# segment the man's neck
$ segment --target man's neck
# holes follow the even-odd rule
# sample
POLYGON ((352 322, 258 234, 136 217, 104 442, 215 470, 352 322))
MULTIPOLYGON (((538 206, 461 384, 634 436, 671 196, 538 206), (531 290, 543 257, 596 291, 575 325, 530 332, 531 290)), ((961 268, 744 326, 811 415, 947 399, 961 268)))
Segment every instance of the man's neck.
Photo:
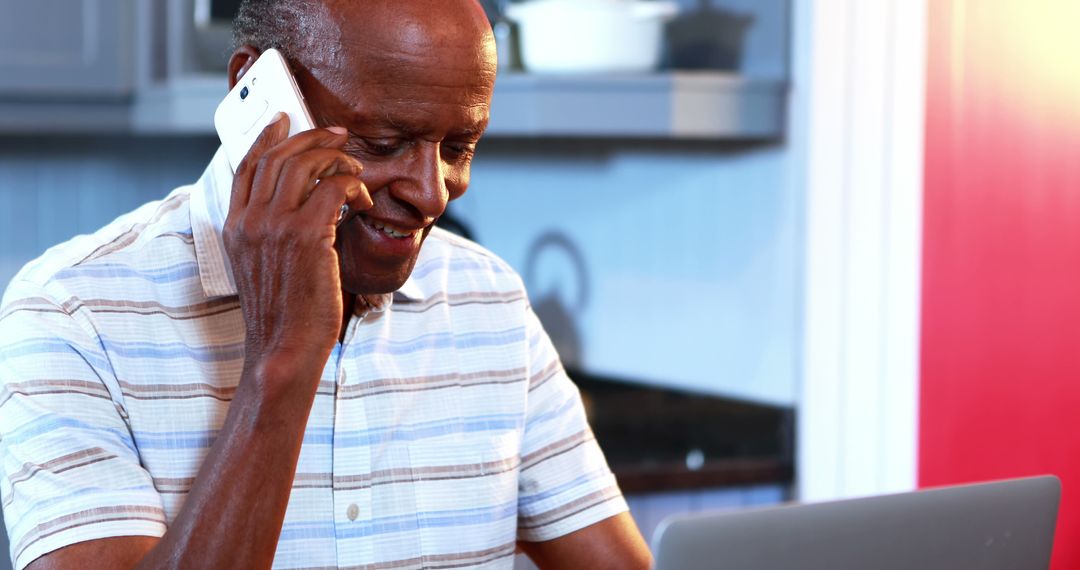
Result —
POLYGON ((342 292, 342 302, 343 310, 341 327, 339 331, 339 342, 344 342, 344 338, 350 321, 354 312, 357 295, 343 291, 342 292))

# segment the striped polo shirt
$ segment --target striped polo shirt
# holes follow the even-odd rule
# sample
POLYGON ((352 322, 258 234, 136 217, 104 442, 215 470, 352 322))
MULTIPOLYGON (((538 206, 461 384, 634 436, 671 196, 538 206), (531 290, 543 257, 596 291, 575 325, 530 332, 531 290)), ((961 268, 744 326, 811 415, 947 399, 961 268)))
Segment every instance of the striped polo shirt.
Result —
MULTIPOLYGON (((309 418, 274 564, 274 568, 511 568, 516 541, 552 540, 627 510, 626 504, 587 424, 580 398, 530 307, 521 280, 500 258, 470 242, 436 229, 428 237, 406 285, 351 318, 344 341, 335 347, 325 366, 309 418)), ((123 216, 96 233, 58 245, 25 267, 7 288, 0 311, 0 495, 16 570, 52 550, 87 540, 130 535, 162 536, 181 508, 203 460, 223 424, 243 368, 245 328, 221 237, 232 176, 220 150, 198 182, 123 216)))

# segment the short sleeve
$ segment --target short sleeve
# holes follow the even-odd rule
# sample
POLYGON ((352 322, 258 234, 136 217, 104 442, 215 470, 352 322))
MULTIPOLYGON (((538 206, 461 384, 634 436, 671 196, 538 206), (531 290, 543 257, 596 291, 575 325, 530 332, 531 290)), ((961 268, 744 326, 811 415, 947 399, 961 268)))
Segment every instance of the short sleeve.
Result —
POLYGON ((165 514, 149 474, 143 469, 120 404, 122 400, 100 339, 88 332, 88 326, 63 308, 78 304, 73 299, 60 303, 25 284, 13 283, 0 310, 0 495, 10 543, 10 554, 16 570, 22 569, 38 557, 71 544, 108 537, 141 535, 159 537, 165 533, 165 514))
POLYGON ((527 418, 523 439, 518 508, 519 513, 518 538, 523 541, 540 542, 558 538, 629 510, 587 421, 579 391, 566 374, 550 340, 531 309, 526 316, 530 357, 530 381, 527 418))

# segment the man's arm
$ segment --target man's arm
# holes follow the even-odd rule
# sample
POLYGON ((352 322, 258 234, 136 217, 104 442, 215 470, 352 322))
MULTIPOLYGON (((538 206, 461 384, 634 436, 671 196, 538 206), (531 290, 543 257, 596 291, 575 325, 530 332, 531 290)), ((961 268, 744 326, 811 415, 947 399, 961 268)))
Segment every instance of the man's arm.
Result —
MULTIPOLYGON (((161 539, 149 537, 122 537, 84 542, 61 549, 40 558, 28 567, 34 570, 105 568, 268 568, 272 563, 292 484, 309 408, 314 395, 306 396, 294 390, 296 398, 290 401, 273 395, 256 393, 258 384, 280 384, 284 381, 309 384, 311 379, 296 374, 274 378, 268 372, 258 377, 244 378, 230 410, 224 427, 206 459, 180 514, 161 539)), ((285 364, 279 368, 286 371, 292 367, 285 364)))
POLYGON ((344 314, 337 255, 333 248, 338 209, 343 202, 370 207, 371 200, 359 179, 361 165, 340 150, 346 141, 345 130, 315 129, 287 139, 288 119, 284 116, 267 127, 237 170, 224 238, 236 279, 246 330, 244 370, 223 427, 204 461, 181 511, 161 538, 123 537, 83 542, 49 553, 29 565, 32 569, 144 568, 268 568, 272 565, 288 502, 306 425, 322 371, 337 340, 344 314), (318 190, 308 193, 317 178, 318 190))
POLYGON ((551 342, 535 313, 527 308, 526 315, 530 375, 527 418, 522 442, 518 505, 518 544, 540 568, 649 568, 651 555, 634 521, 628 513, 626 503, 589 426, 579 391, 566 374, 551 342))
POLYGON ((541 570, 572 568, 587 568, 595 570, 648 570, 652 564, 652 556, 630 514, 625 512, 562 537, 544 542, 520 542, 519 546, 541 570))

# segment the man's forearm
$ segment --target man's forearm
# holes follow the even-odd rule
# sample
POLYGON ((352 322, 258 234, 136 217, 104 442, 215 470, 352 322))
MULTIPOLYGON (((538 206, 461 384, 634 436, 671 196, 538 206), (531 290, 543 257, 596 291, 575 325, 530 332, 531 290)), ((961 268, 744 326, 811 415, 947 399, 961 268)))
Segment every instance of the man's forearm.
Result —
POLYGON ((289 138, 289 118, 278 112, 275 119, 264 129, 236 169, 229 209, 222 236, 236 280, 236 287, 246 328, 245 370, 221 432, 204 461, 186 503, 165 534, 143 560, 143 568, 268 568, 272 565, 291 490, 304 433, 321 372, 339 335, 345 313, 338 253, 334 248, 337 215, 345 202, 364 210, 373 204, 359 176, 363 165, 342 151, 349 138, 347 128, 312 129, 289 138), (317 180, 319 192, 312 191, 317 180))
POLYGON ((306 424, 319 379, 280 370, 299 368, 258 365, 245 372, 222 428, 203 463, 182 509, 163 537, 141 562, 139 568, 269 568, 272 563, 290 495, 306 424))

